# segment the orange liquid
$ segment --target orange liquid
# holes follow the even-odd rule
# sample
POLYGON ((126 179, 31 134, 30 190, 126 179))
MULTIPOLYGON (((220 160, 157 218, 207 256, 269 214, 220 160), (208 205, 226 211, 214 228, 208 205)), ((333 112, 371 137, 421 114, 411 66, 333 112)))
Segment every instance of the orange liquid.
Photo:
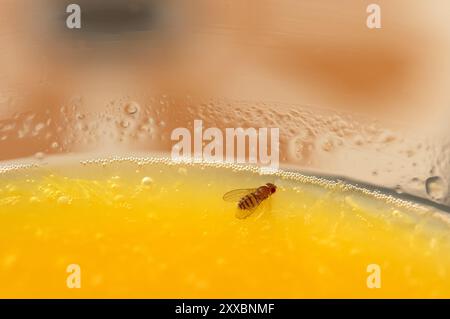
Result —
POLYGON ((227 167, 177 164, 140 159, 82 164, 68 161, 43 166, 4 171, 0 179, 0 298, 78 298, 85 297, 114 298, 118 297, 149 298, 357 298, 450 297, 449 223, 446 214, 433 208, 415 205, 339 183, 333 183, 296 174, 261 175, 249 169, 238 170, 227 167), (236 204, 224 202, 221 196, 231 189, 257 187, 268 182, 276 183, 278 190, 249 217, 242 220, 236 218, 236 204), (67 267, 72 264, 78 265, 81 288, 69 288, 67 267), (379 266, 380 288, 369 288, 367 283, 372 272, 366 269, 371 263, 379 266))

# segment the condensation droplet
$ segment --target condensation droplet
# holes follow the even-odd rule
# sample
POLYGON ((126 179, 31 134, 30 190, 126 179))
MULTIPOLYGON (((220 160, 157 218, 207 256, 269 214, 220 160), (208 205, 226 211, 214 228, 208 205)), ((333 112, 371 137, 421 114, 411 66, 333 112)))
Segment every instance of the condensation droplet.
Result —
POLYGON ((422 181, 419 178, 415 177, 411 179, 411 183, 414 187, 419 188, 419 187, 423 187, 422 181))
POLYGON ((37 132, 38 132, 45 128, 47 126, 43 123, 39 123, 35 126, 34 130, 37 132))
POLYGON ((331 138, 327 138, 323 141, 322 142, 322 150, 326 151, 324 152, 329 152, 333 150, 334 146, 334 142, 331 138))
POLYGON ((362 146, 364 143, 364 141, 363 137, 359 136, 358 136, 354 138, 354 144, 360 146, 362 146))
POLYGON ((38 160, 42 160, 45 156, 46 155, 42 152, 38 152, 35 154, 35 158, 40 159, 38 160))
POLYGON ((131 115, 137 113, 139 110, 139 104, 135 102, 129 102, 125 107, 125 111, 126 113, 131 115))
POLYGON ((121 121, 120 123, 121 127, 126 128, 128 128, 130 124, 129 123, 128 121, 121 121))
POLYGON ((448 190, 446 183, 441 177, 437 176, 433 176, 428 178, 425 183, 426 191, 429 196, 433 199, 437 200, 441 200, 445 198, 447 194, 448 190))
POLYGON ((379 137, 379 141, 383 143, 388 143, 393 142, 396 138, 396 137, 393 132, 388 131, 384 131, 386 132, 381 133, 379 137))

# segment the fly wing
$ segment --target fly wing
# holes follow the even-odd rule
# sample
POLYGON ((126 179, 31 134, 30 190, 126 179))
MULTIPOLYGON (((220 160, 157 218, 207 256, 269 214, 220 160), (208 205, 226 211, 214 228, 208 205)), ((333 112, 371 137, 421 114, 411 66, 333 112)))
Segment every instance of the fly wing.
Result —
POLYGON ((248 217, 254 213, 256 209, 256 206, 255 208, 247 209, 237 209, 235 215, 236 218, 240 219, 244 219, 248 217))
POLYGON ((236 189, 228 192, 223 195, 223 200, 230 202, 237 202, 245 196, 257 190, 255 189, 257 188, 252 188, 250 189, 236 189))

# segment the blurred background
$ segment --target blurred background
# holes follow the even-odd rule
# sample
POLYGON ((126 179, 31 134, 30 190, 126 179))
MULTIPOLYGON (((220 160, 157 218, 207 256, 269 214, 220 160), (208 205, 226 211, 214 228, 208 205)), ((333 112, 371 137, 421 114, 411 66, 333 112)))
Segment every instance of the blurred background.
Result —
POLYGON ((170 132, 177 127, 192 127, 193 119, 203 119, 205 127, 279 127, 281 135, 281 160, 284 166, 342 176, 393 189, 399 193, 408 193, 450 206, 449 191, 450 154, 448 124, 450 102, 450 2, 443 0, 413 1, 401 0, 380 0, 382 29, 369 29, 366 24, 368 1, 360 0, 190 0, 72 0, 3 0, 0 4, 0 160, 7 161, 30 157, 42 163, 49 155, 103 151, 111 155, 130 152, 167 152, 171 150, 170 132), (82 28, 70 30, 66 26, 66 6, 75 2, 81 7, 82 28))

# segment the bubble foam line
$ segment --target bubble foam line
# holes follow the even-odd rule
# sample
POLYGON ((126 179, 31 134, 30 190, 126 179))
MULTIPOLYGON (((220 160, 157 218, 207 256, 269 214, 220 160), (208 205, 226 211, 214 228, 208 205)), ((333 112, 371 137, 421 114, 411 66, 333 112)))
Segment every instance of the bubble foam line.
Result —
POLYGON ((116 156, 109 158, 105 158, 79 161, 83 165, 93 164, 98 165, 105 165, 123 162, 133 162, 140 166, 156 164, 161 164, 171 166, 181 166, 217 168, 223 168, 235 171, 249 172, 255 174, 273 176, 306 184, 313 184, 330 190, 334 190, 338 189, 345 192, 356 192, 373 197, 378 200, 384 201, 387 204, 402 208, 410 209, 423 212, 428 210, 424 206, 405 200, 397 198, 391 195, 384 194, 379 191, 370 190, 341 181, 335 181, 326 179, 321 177, 304 175, 298 172, 286 171, 280 169, 274 170, 261 170, 260 166, 246 164, 221 162, 198 160, 194 161, 188 160, 181 160, 175 161, 168 157, 161 156, 159 157, 145 157, 127 156, 125 157, 116 156))

